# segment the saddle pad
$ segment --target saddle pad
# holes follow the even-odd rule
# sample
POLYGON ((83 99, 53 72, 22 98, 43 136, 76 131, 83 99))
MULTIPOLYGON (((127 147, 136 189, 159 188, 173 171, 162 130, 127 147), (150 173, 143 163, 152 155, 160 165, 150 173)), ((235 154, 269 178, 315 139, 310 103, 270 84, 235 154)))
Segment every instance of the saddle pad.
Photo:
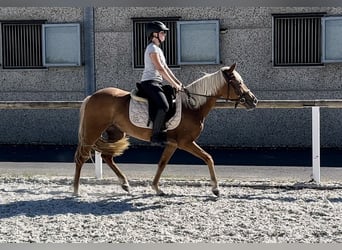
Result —
MULTIPOLYGON (((133 124, 138 127, 145 128, 151 128, 152 130, 152 123, 151 121, 148 127, 147 124, 149 119, 148 110, 148 103, 145 99, 145 101, 140 100, 135 97, 131 99, 129 105, 129 118, 132 123, 133 124)), ((179 124, 181 119, 181 110, 182 104, 181 99, 179 95, 177 95, 176 100, 176 111, 174 116, 170 118, 171 119, 165 123, 167 130, 171 130, 176 128, 179 124)))

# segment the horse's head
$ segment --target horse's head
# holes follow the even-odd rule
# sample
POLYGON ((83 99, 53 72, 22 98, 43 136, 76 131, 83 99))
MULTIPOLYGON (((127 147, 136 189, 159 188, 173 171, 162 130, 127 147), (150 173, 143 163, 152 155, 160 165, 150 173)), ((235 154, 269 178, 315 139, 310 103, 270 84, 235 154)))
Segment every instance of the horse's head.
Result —
POLYGON ((223 67, 221 70, 224 78, 227 84, 227 94, 226 98, 232 101, 236 101, 236 106, 240 104, 244 106, 248 109, 254 109, 256 106, 258 102, 257 98, 254 95, 245 84, 242 79, 238 72, 235 70, 236 64, 235 62, 234 64, 229 67, 223 67))

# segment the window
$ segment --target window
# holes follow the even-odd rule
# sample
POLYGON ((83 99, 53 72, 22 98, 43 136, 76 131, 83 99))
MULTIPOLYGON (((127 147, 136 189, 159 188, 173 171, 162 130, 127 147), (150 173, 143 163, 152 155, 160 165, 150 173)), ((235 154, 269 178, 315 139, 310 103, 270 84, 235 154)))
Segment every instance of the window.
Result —
POLYGON ((43 64, 46 66, 77 66, 81 65, 80 40, 80 24, 75 23, 73 24, 43 24, 43 64))
POLYGON ((42 41, 41 37, 42 31, 42 24, 46 21, 22 21, 18 22, 12 21, 14 22, 1 22, 1 35, 2 67, 5 69, 30 68, 43 68, 42 55, 42 41))
POLYGON ((322 39, 323 44, 322 49, 322 62, 327 63, 342 62, 342 17, 340 16, 331 16, 329 17, 323 17, 322 20, 322 34, 323 32, 322 39))
POLYGON ((178 63, 177 54, 177 22, 181 17, 172 17, 162 18, 156 17, 154 18, 133 18, 133 67, 138 69, 144 67, 144 52, 148 42, 148 39, 145 33, 145 27, 146 23, 157 20, 162 22, 171 30, 167 32, 167 36, 165 42, 161 46, 166 58, 169 67, 179 67, 178 63))
POLYGON ((7 21, 1 23, 1 46, 2 68, 7 69, 23 69, 44 68, 50 66, 76 66, 81 65, 80 48, 80 24, 45 24, 46 20, 38 20, 36 21, 7 21))
POLYGON ((178 60, 179 64, 220 64, 219 49, 219 20, 206 20, 204 21, 179 21, 177 25, 178 37, 178 60))
POLYGON ((321 37, 321 19, 325 13, 307 13, 303 14, 273 14, 273 60, 274 66, 301 66, 322 65, 321 58, 321 50, 322 46, 321 37))

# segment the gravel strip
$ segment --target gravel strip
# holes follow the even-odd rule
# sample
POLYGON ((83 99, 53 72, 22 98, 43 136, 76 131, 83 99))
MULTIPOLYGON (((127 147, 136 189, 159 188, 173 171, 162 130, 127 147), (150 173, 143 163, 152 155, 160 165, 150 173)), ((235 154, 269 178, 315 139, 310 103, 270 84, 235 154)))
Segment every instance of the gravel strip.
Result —
POLYGON ((327 183, 319 186, 308 183, 300 183, 261 181, 256 182, 248 181, 221 180, 221 195, 218 199, 212 195, 208 180, 162 179, 162 189, 168 194, 163 197, 155 196, 148 179, 134 179, 130 181, 132 193, 128 194, 121 189, 114 177, 98 180, 91 178, 81 178, 81 196, 77 197, 72 196, 72 179, 68 177, 26 176, 0 176, 0 243, 21 242, 105 242, 109 243, 172 242, 209 242, 234 243, 305 242, 309 243, 324 242, 342 243, 342 183, 327 183))

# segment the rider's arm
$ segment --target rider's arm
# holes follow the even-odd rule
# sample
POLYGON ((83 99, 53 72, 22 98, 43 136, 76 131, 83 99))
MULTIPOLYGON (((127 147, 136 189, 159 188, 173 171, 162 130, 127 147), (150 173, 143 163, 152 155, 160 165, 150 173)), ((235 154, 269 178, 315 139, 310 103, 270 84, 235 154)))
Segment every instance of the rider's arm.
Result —
POLYGON ((165 66, 165 69, 168 73, 171 78, 177 83, 179 84, 177 85, 183 86, 182 82, 176 77, 168 66, 165 66))
POLYGON ((178 79, 177 80, 171 71, 171 75, 169 70, 168 67, 164 67, 161 62, 158 54, 156 53, 150 53, 150 58, 156 69, 162 75, 163 79, 170 83, 172 86, 178 90, 181 90, 181 84, 178 79))

